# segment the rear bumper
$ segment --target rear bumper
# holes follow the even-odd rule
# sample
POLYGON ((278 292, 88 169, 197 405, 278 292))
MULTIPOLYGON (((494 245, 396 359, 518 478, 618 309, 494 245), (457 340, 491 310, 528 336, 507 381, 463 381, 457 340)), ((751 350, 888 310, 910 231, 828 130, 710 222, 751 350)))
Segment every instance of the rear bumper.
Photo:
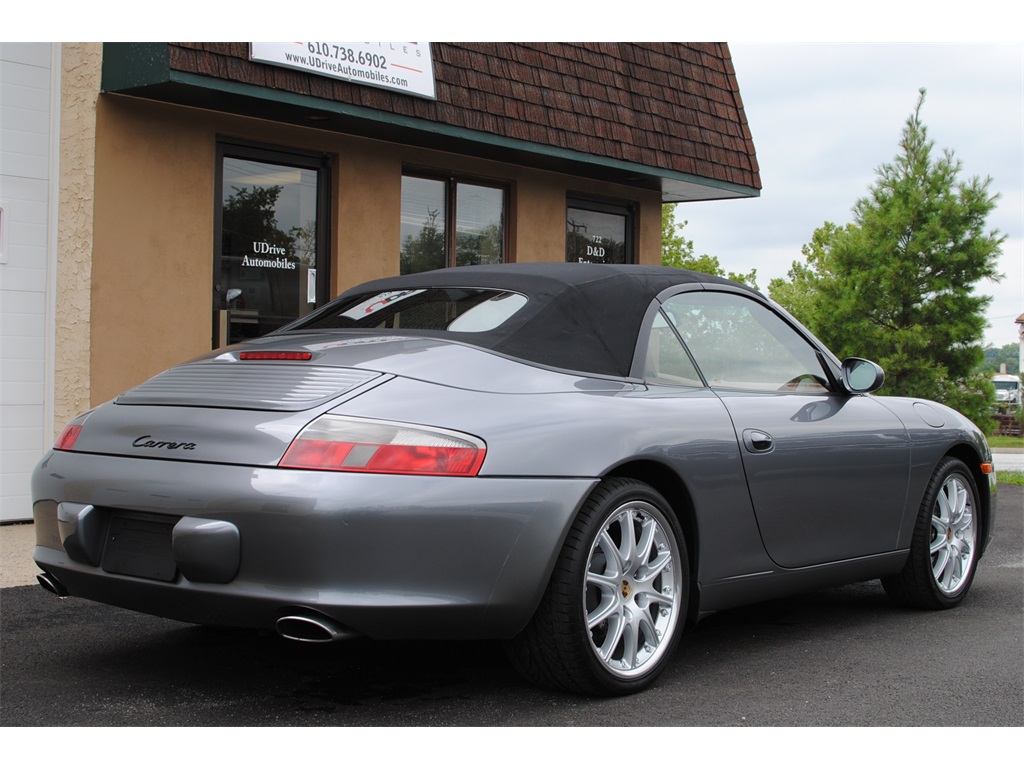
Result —
POLYGON ((535 611, 575 512, 597 481, 589 478, 462 478, 367 475, 200 464, 54 452, 45 457, 32 477, 37 541, 34 558, 39 567, 56 578, 70 594, 155 615, 201 624, 273 628, 278 618, 303 610, 325 615, 352 632, 379 638, 510 637, 522 628, 535 611), (131 544, 126 566, 124 553, 111 552, 126 520, 152 524, 156 533, 131 544), (150 569, 137 564, 169 557, 170 567, 150 569))

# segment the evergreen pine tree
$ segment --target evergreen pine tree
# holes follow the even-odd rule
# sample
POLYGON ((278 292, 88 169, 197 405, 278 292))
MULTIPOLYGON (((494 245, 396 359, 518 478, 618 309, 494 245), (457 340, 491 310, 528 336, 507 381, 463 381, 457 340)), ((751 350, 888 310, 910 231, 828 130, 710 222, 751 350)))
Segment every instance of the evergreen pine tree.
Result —
POLYGON ((920 115, 926 92, 922 88, 914 113, 906 121, 895 160, 880 167, 867 197, 860 199, 853 208, 854 222, 842 228, 827 222, 804 248, 806 264, 794 263, 787 280, 773 280, 769 287, 772 298, 788 308, 841 357, 858 356, 874 359, 887 371, 883 394, 935 399, 956 408, 984 427, 989 420, 992 395, 988 377, 974 373, 983 356, 984 311, 992 299, 975 291, 982 279, 998 280, 997 261, 1005 238, 996 231, 985 232, 985 223, 999 196, 989 194, 990 178, 961 178, 962 166, 949 149, 937 156, 920 115))

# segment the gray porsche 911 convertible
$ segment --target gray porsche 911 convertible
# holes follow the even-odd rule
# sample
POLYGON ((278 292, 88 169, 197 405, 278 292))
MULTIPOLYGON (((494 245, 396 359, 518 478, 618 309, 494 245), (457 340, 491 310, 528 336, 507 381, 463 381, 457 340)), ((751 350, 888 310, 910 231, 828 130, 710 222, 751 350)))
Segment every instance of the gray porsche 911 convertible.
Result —
POLYGON ((376 638, 503 638, 515 667, 536 683, 592 694, 623 694, 643 689, 662 672, 684 628, 712 612, 809 590, 879 578, 890 596, 903 605, 941 610, 958 604, 967 593, 992 531, 997 485, 983 433, 958 413, 931 401, 871 396, 885 378, 877 364, 854 357, 841 362, 785 312, 744 285, 673 268, 576 264, 519 264, 449 269, 369 282, 271 335, 212 352, 164 372, 72 421, 36 469, 32 483, 40 583, 51 591, 199 624, 267 628, 298 641, 325 642, 360 635, 376 638))

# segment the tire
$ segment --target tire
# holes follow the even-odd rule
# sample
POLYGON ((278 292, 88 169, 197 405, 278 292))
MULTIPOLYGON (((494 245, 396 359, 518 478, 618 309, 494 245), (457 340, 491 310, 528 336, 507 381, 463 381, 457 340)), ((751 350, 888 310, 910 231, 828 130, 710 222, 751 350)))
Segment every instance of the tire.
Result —
POLYGON ((665 497, 648 485, 634 479, 612 478, 603 481, 588 498, 573 524, 555 566, 549 585, 529 626, 506 645, 512 663, 529 681, 552 688, 593 695, 621 695, 637 692, 649 686, 662 671, 671 656, 686 619, 690 579, 686 541, 665 497))
POLYGON ((974 478, 966 465, 958 459, 946 457, 937 466, 924 494, 912 538, 908 559, 900 574, 882 579, 883 588, 896 603, 909 607, 936 610, 951 608, 959 604, 967 594, 975 574, 981 538, 979 496, 974 478))

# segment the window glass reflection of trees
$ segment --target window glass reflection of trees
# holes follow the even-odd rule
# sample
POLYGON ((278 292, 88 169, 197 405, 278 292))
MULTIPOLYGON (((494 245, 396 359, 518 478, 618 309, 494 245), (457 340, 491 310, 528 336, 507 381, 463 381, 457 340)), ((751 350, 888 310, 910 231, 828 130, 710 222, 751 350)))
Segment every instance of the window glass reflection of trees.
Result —
POLYGON ((698 295, 688 293, 669 299, 665 304, 665 310, 710 383, 773 391, 794 379, 808 375, 824 379, 824 373, 812 347, 771 311, 746 298, 726 294, 710 293, 698 295))
POLYGON ((263 242, 285 249, 288 257, 308 266, 316 266, 316 171, 275 165, 226 157, 224 161, 222 251, 225 256, 243 256, 251 250, 253 242, 263 242))
POLYGON ((404 176, 402 180, 401 221, 402 246, 400 255, 401 273, 407 274, 437 269, 445 266, 445 212, 446 206, 445 181, 404 176))
POLYGON ((220 276, 214 310, 230 310, 227 321, 228 327, 222 341, 234 342, 246 337, 261 335, 305 314, 316 306, 317 294, 316 274, 318 246, 318 170, 224 156, 222 164, 220 276), (267 267, 254 264, 266 261, 267 267))
POLYGON ((500 189, 460 183, 457 188, 456 251, 456 266, 502 263, 503 259, 503 211, 504 193, 500 189))
POLYGON ((504 229, 505 193, 502 188, 454 181, 407 176, 403 176, 402 189, 400 266, 402 274, 426 271, 443 267, 501 263, 504 259, 504 229), (454 233, 450 228, 450 221, 454 221, 454 233))

